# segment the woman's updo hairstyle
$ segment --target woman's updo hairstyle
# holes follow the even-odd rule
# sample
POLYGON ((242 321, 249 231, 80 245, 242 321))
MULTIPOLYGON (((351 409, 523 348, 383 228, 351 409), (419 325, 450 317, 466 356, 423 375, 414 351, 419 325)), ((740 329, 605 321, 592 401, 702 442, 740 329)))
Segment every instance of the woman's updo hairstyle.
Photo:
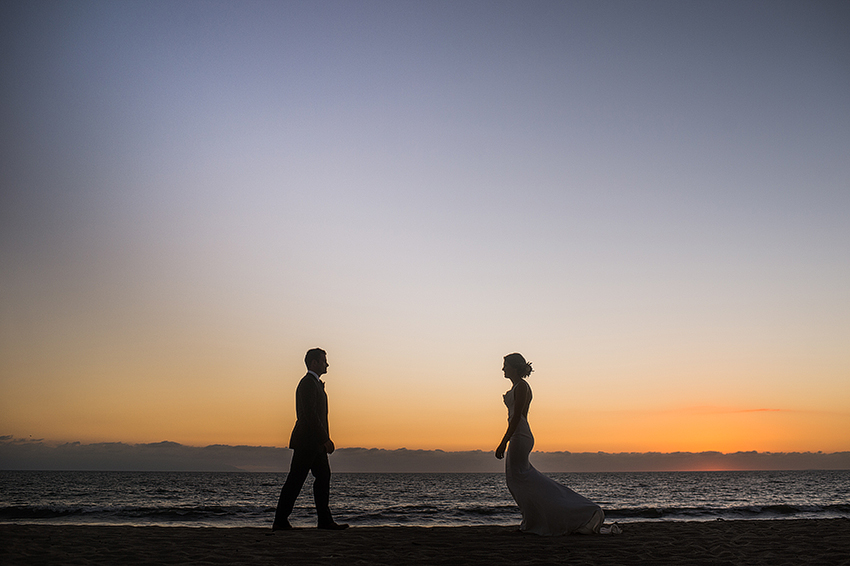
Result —
POLYGON ((506 356, 504 359, 506 363, 517 371, 520 377, 524 378, 529 376, 533 369, 530 362, 527 362, 521 354, 517 353, 513 353, 506 356))

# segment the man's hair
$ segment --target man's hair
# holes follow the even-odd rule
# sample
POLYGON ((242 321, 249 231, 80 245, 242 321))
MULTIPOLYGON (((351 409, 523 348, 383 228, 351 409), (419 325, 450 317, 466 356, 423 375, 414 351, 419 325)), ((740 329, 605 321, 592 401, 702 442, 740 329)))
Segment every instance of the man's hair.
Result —
POLYGON ((323 349, 319 348, 313 348, 308 351, 305 356, 305 363, 308 369, 310 369, 314 361, 318 361, 327 355, 323 349))

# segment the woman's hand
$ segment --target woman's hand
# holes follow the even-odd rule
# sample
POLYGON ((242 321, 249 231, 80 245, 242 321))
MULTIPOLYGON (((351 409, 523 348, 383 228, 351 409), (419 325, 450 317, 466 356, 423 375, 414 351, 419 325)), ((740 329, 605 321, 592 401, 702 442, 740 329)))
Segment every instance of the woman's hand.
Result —
POLYGON ((507 442, 503 440, 497 448, 495 452, 495 457, 500 460, 504 458, 504 456, 507 446, 507 442))

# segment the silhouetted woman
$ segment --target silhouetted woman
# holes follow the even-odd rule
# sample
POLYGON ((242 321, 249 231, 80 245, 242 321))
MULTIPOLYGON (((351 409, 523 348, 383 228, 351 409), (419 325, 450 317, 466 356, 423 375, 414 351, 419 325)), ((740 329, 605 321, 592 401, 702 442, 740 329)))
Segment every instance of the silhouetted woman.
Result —
POLYGON ((504 377, 512 381, 512 388, 503 396, 509 415, 509 426, 495 453, 497 459, 503 459, 507 448, 506 473, 507 485, 522 513, 521 530, 540 535, 554 536, 575 533, 589 534, 619 532, 619 526, 603 526, 604 514, 601 508, 586 498, 537 471, 529 462, 529 455, 533 447, 534 440, 527 418, 532 396, 531 388, 525 379, 533 371, 531 366, 519 352, 505 356, 503 368, 504 377))

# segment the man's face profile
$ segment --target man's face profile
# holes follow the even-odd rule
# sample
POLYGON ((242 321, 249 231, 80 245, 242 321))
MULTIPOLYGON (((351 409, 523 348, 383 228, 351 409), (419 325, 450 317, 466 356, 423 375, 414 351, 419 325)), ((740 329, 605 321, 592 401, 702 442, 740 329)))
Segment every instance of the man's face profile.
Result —
POLYGON ((324 355, 319 358, 313 361, 310 369, 318 375, 320 376, 326 373, 329 366, 326 355, 324 355))

